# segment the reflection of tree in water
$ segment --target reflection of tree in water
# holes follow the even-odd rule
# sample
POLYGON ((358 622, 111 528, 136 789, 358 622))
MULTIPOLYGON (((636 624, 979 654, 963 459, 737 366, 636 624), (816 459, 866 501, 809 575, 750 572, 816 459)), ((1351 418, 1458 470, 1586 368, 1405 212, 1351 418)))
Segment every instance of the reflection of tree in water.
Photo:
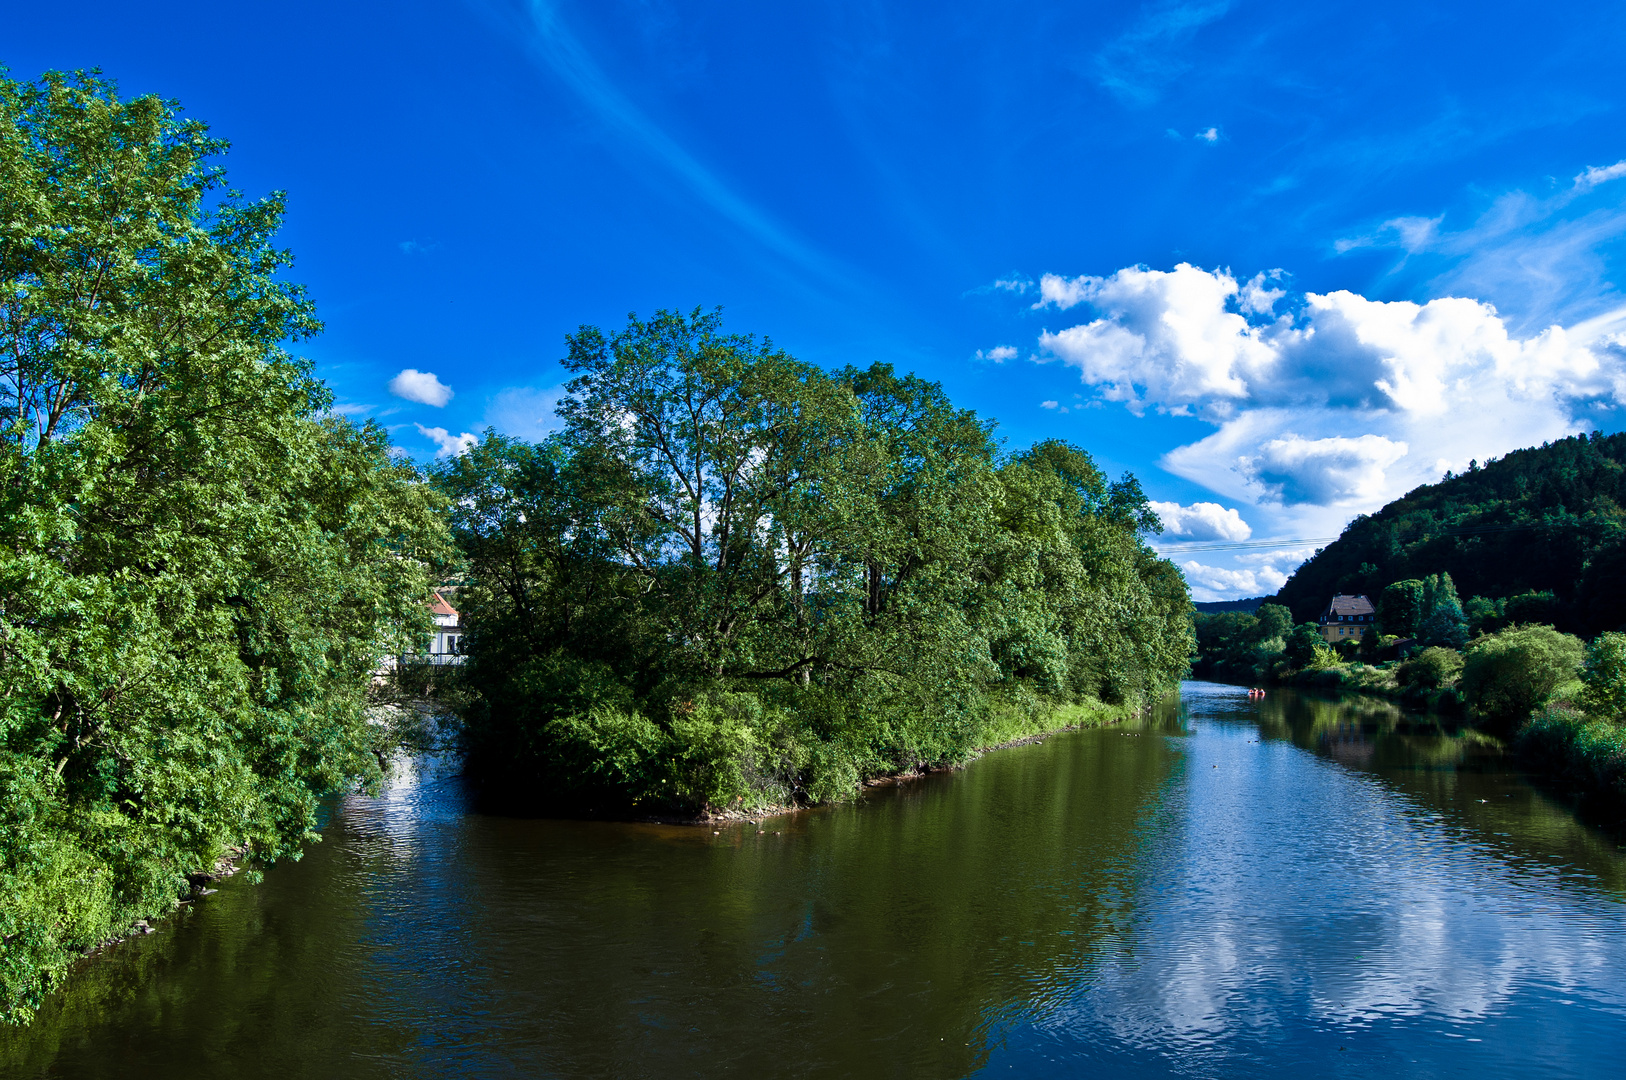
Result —
POLYGON ((1272 691, 1257 707, 1257 719, 1262 735, 1283 740, 1377 778, 1416 801, 1419 813, 1462 829, 1512 862, 1549 868, 1555 861, 1575 866, 1584 875, 1594 875, 1611 888, 1626 888, 1626 869, 1618 855, 1620 838, 1578 819, 1572 807, 1554 793, 1531 786, 1517 770, 1502 743, 1452 718, 1405 711, 1390 701, 1362 696, 1321 696, 1285 689, 1272 691))
MULTIPOLYGON (((27 1032, 0 1035, 0 1075, 153 1078, 223 1067, 233 1075, 400 1077, 456 1075, 961 1076, 986 1066, 1005 1035, 1081 1025, 1122 1049, 1158 1047, 1192 1017, 1234 1034, 1253 1022, 1259 983, 1237 956, 1314 958, 1317 992, 1345 1015, 1404 999, 1471 1010, 1435 991, 1492 986, 1501 956, 1465 955, 1478 939, 1415 939, 1433 926, 1499 926, 1493 904, 1475 924, 1460 923, 1462 903, 1487 880, 1560 904, 1626 887, 1616 846, 1507 770, 1495 744, 1370 699, 1332 700, 1277 690, 1259 703, 1217 696, 1130 728, 1081 733, 988 756, 962 772, 876 792, 862 805, 719 830, 499 818, 468 814, 455 787, 430 780, 380 800, 351 799, 303 863, 275 868, 257 888, 234 879, 185 921, 95 961, 27 1032), (1339 869, 1324 853, 1393 854, 1394 845, 1451 856, 1432 865, 1437 886, 1416 884, 1411 863, 1383 865, 1424 900, 1361 922, 1401 983, 1346 963, 1315 920, 1327 893, 1347 939, 1352 902, 1375 887, 1358 858, 1339 869), (1253 746, 1255 721, 1261 733, 1322 757, 1319 766, 1284 747, 1253 746), (1365 747, 1359 763, 1335 755, 1339 742, 1365 747), (1219 768, 1190 768, 1193 756, 1219 753, 1219 768)), ((1550 956, 1506 938, 1537 974, 1564 970, 1577 944, 1555 923, 1540 937, 1550 956)), ((1272 1007, 1283 1024, 1296 1023, 1297 1000, 1285 989, 1272 1007)))
POLYGON ((352 800, 303 863, 274 869, 258 888, 234 880, 189 922, 113 953, 76 981, 31 1030, 0 1046, 0 1073, 167 1078, 178 1063, 300 1076, 403 1076, 514 1071, 524 1075, 963 1075, 985 1064, 991 1039, 1063 1001, 1103 936, 1127 934, 1142 849, 1159 827, 1155 808, 1177 762, 1151 723, 1142 735, 1092 731, 987 756, 962 772, 876 792, 862 805, 720 830, 466 816, 453 795, 420 786, 413 801, 352 800))

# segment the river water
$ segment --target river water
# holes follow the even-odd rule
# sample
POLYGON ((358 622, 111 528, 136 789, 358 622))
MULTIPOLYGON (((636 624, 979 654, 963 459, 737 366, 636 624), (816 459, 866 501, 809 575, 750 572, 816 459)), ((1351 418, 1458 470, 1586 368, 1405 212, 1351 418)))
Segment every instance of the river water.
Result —
POLYGON ((490 817, 472 813, 457 779, 428 769, 401 776, 382 797, 341 800, 319 846, 253 885, 234 877, 182 917, 84 964, 29 1030, 0 1033, 0 1075, 7 1077, 492 1077, 1427 1076, 1621 1076, 1626 1060, 1626 850, 1527 783, 1483 742, 1421 732, 1389 706, 1274 693, 1260 704, 1237 688, 1187 682, 1179 699, 1126 726, 1074 733, 988 755, 965 770, 871 792, 860 804, 720 829, 490 817))

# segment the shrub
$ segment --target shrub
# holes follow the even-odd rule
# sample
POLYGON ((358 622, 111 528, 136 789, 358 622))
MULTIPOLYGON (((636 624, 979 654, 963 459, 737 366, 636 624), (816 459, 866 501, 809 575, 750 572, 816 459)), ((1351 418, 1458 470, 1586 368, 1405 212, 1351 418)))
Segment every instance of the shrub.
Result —
POLYGON ((1581 705, 1595 717, 1618 720, 1626 713, 1626 634, 1615 632, 1603 633, 1588 646, 1581 674, 1581 680, 1585 688, 1581 696, 1581 705))
POLYGON ((1560 690, 1575 681, 1586 647, 1579 639, 1543 625, 1513 628, 1478 638, 1467 650, 1459 685, 1467 704, 1482 718, 1509 731, 1560 690))
POLYGON ((1313 647, 1310 661, 1306 666, 1308 670, 1322 670, 1337 667, 1341 662, 1339 655, 1329 644, 1318 644, 1313 647))
POLYGON ((1519 733, 1514 748, 1531 766, 1585 788, 1626 797, 1626 727, 1604 720, 1589 717, 1569 705, 1554 703, 1542 710, 1519 733))
POLYGON ((1464 668, 1464 660, 1461 654, 1452 649, 1437 646, 1424 649, 1400 665, 1397 678, 1406 688, 1422 691, 1430 691, 1438 689, 1456 681, 1464 668))

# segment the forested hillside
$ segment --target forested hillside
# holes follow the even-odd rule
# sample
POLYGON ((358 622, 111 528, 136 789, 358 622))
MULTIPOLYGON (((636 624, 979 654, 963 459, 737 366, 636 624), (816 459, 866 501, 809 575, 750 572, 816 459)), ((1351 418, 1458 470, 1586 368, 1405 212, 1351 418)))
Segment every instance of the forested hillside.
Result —
POLYGON ((1313 620, 1334 593, 1363 593, 1376 600, 1386 585, 1448 572, 1461 597, 1507 598, 1536 593, 1554 594, 1543 619, 1563 630, 1588 636, 1626 624, 1626 434, 1578 436, 1510 454, 1413 491, 1375 513, 1353 520, 1338 540, 1299 567, 1275 599, 1291 609, 1295 621, 1313 620))

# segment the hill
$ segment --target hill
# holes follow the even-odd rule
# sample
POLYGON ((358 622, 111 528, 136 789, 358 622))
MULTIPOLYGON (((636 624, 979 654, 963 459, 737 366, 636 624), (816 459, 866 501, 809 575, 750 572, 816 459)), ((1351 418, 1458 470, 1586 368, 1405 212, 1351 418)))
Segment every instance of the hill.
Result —
POLYGON ((1257 611, 1260 605, 1266 602, 1266 596, 1226 601, 1194 602, 1193 606, 1197 611, 1210 613, 1227 612, 1243 612, 1251 614, 1257 611))
POLYGON ((1412 491, 1373 514, 1355 518, 1337 540, 1298 568, 1273 600, 1291 609, 1294 621, 1312 621, 1334 593, 1364 593, 1375 600, 1386 584, 1448 571, 1462 597, 1506 598, 1527 593, 1552 592, 1551 619, 1559 629, 1588 636, 1626 624, 1626 434, 1574 437, 1515 452, 1412 491))

